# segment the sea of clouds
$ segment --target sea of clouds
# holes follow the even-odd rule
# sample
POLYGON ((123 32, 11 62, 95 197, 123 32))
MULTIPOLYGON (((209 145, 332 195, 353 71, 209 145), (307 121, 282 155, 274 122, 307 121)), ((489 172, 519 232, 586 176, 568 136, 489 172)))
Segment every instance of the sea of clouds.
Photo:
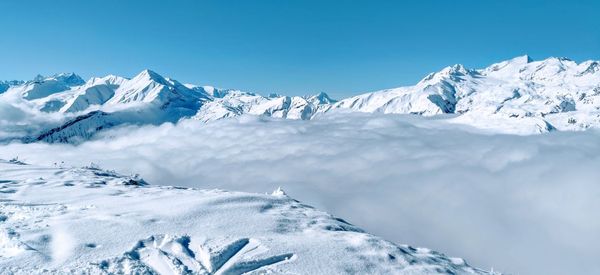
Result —
POLYGON ((473 266, 516 274, 600 274, 597 258, 600 252, 600 177, 600 132, 595 130, 583 132, 559 132, 533 136, 489 135, 446 123, 441 119, 430 119, 406 115, 333 114, 310 121, 278 120, 247 116, 205 124, 192 120, 158 126, 124 127, 108 131, 93 140, 77 145, 53 144, 0 144, 0 158, 18 157, 25 162, 49 165, 62 162, 66 165, 81 166, 92 163, 124 173, 138 173, 151 184, 186 186, 266 193, 280 186, 292 197, 331 213, 391 241, 435 249, 450 256, 463 257, 473 266))

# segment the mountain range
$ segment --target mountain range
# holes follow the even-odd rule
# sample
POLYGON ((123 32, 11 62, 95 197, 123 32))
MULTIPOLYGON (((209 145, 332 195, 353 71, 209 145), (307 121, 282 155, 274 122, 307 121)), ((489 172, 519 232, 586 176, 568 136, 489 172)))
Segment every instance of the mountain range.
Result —
POLYGON ((460 65, 454 65, 428 75, 415 85, 366 93, 336 101, 324 93, 308 96, 261 95, 244 91, 186 84, 146 69, 131 79, 113 75, 92 78, 86 81, 74 73, 65 73, 47 77, 39 76, 29 81, 0 81, 0 101, 13 102, 17 99, 26 106, 40 112, 60 114, 64 117, 59 123, 25 138, 26 141, 77 142, 91 137, 98 131, 124 124, 160 124, 166 122, 176 122, 182 119, 192 119, 207 122, 244 115, 259 115, 277 118, 310 120, 331 112, 356 112, 434 116, 447 114, 444 118, 449 122, 495 132, 522 134, 541 133, 558 130, 582 130, 600 125, 600 61, 575 62, 566 58, 550 58, 534 62, 529 56, 522 56, 494 64, 482 69, 470 69, 460 65))

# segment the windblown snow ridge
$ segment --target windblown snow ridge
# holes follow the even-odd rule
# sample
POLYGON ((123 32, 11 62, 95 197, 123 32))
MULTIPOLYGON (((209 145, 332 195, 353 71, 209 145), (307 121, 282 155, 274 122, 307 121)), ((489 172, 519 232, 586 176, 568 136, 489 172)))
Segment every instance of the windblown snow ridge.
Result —
POLYGON ((312 208, 290 198, 280 189, 272 195, 266 195, 172 187, 150 186, 137 176, 126 177, 93 166, 84 168, 44 167, 25 164, 16 160, 0 162, 0 274, 73 273, 166 274, 345 274, 488 274, 466 264, 462 259, 448 257, 428 249, 397 245, 367 233, 343 220, 312 208))

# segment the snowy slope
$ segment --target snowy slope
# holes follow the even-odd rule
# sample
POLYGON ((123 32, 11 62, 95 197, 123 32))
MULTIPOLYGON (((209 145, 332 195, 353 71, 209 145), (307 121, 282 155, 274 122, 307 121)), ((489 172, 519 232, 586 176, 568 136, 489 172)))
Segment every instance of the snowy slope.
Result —
POLYGON ((487 273, 470 267, 461 259, 448 257, 427 249, 394 244, 367 233, 344 221, 293 200, 279 189, 269 195, 148 185, 138 177, 127 177, 93 167, 81 168, 42 167, 23 164, 15 161, 0 161, 0 274, 72 273, 179 274, 348 274, 482 274, 487 273))
POLYGON ((31 101, 36 104, 40 111, 45 112, 57 112, 68 113, 79 112, 87 110, 95 105, 99 107, 101 105, 105 103, 113 96, 116 85, 112 85, 108 83, 99 83, 95 82, 85 84, 81 86, 71 88, 71 89, 53 94, 43 98, 31 101))

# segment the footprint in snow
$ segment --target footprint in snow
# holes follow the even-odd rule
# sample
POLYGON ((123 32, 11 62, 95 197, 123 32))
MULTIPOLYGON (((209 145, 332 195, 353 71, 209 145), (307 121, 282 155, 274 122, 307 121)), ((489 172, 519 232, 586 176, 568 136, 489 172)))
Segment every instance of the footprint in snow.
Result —
POLYGON ((137 243, 133 249, 114 259, 103 261, 97 265, 102 269, 110 273, 128 270, 134 273, 187 274, 242 274, 256 270, 263 269, 292 260, 296 257, 293 253, 288 253, 270 256, 263 255, 269 251, 257 239, 245 238, 234 240, 207 240, 201 243, 193 240, 188 236, 154 235, 137 243))

